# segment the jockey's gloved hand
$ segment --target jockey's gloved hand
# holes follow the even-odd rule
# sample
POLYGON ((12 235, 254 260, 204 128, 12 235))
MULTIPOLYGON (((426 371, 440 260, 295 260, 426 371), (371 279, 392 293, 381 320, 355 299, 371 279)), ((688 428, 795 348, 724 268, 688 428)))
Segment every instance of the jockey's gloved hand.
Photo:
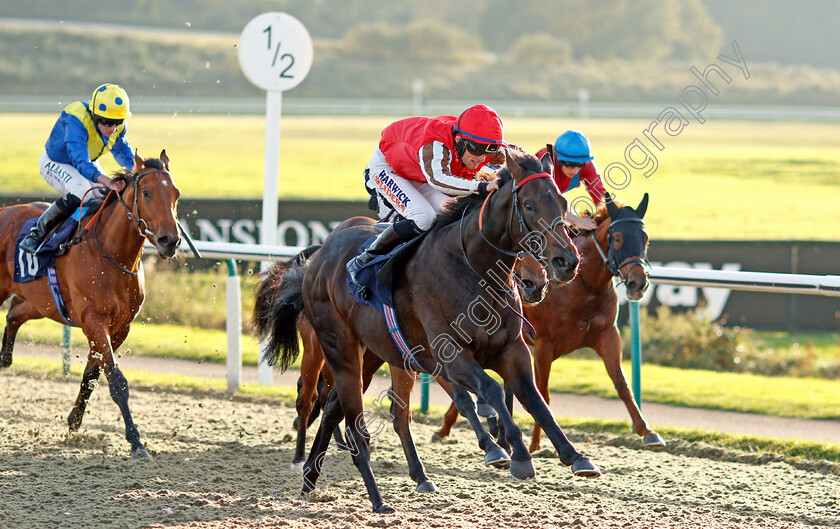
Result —
POLYGON ((477 194, 482 197, 486 197, 488 195, 493 191, 498 190, 499 186, 499 180, 492 180, 488 182, 482 182, 478 184, 477 190, 477 194))

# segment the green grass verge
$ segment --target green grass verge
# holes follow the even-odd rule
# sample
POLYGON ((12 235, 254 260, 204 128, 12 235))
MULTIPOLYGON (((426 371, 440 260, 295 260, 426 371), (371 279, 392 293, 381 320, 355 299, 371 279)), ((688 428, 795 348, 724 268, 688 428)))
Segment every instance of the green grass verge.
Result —
MULTIPOLYGON (((811 378, 773 377, 749 374, 738 374, 676 368, 645 364, 642 368, 642 401, 698 408, 714 409, 810 419, 840 419, 840 381, 811 378)), ((618 398, 601 360, 587 360, 571 358, 561 358, 553 363, 549 384, 552 391, 594 395, 610 398, 618 398)), ((625 361, 624 368, 626 373, 630 373, 630 363, 625 361)))
MULTIPOLYGON (((772 438, 761 436, 739 435, 695 429, 661 427, 656 430, 672 443, 677 440, 695 443, 705 443, 749 453, 767 453, 778 454, 795 462, 800 459, 816 461, 823 460, 835 463, 840 461, 840 444, 772 438)), ((187 376, 158 374, 139 370, 125 370, 124 373, 134 388, 152 387, 180 391, 190 391, 210 393, 219 397, 226 397, 226 382, 187 376)), ((639 438, 627 433, 631 431, 630 421, 615 421, 558 417, 558 421, 564 428, 593 433, 607 433, 623 437, 628 446, 639 447, 639 438)), ((81 365, 72 365, 68 377, 62 377, 60 361, 44 359, 18 358, 9 370, 14 373, 58 380, 78 380, 82 373, 81 365)), ((236 396, 242 398, 267 398, 276 399, 290 406, 294 405, 296 389, 289 387, 262 386, 254 384, 243 384, 236 396)), ((419 415, 416 403, 413 407, 416 420, 426 423, 439 424, 446 408, 433 405, 425 416, 419 415)), ((533 424, 533 418, 516 413, 515 418, 518 424, 533 424)), ((373 400, 369 398, 364 400, 369 406, 373 400)))
MULTIPOLYGON (((755 413, 769 415, 810 419, 840 419, 840 381, 812 378, 778 377, 685 369, 644 364, 642 370, 642 401, 691 407, 755 413)), ((121 349, 137 356, 158 356, 172 358, 185 358, 221 363, 225 362, 226 336, 224 331, 208 330, 179 326, 134 325, 126 348, 121 349)), ((564 357, 554 362, 549 382, 552 391, 617 398, 615 390, 600 359, 584 359, 564 357)), ((61 336, 60 326, 47 320, 35 320, 20 329, 19 339, 54 345, 60 344, 61 336)), ((243 364, 256 365, 259 345, 254 337, 243 335, 243 364)), ((81 330, 73 329, 71 335, 75 355, 86 354, 86 348, 81 330)), ((624 362, 625 373, 630 373, 630 363, 624 362)), ((299 359, 293 366, 299 368, 299 359)))

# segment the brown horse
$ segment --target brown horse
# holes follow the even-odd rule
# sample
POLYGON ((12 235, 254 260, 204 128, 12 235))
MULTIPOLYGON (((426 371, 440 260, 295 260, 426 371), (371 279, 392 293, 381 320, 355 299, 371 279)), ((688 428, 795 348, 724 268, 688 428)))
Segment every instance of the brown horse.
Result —
MULTIPOLYGON (((577 278, 561 288, 551 289, 542 304, 526 308, 526 313, 536 332, 533 340, 535 381, 547 403, 550 399, 548 381, 551 363, 558 358, 584 347, 591 347, 600 355, 619 396, 626 406, 631 417, 635 433, 643 437, 645 447, 665 446, 665 442, 660 435, 650 429, 634 399, 621 365, 622 355, 622 343, 616 323, 618 300, 613 278, 625 283, 628 299, 640 300, 648 286, 647 270, 645 266, 648 239, 643 220, 648 204, 648 195, 646 194, 636 209, 610 201, 602 204, 596 215, 597 229, 582 232, 573 239, 581 254, 581 264, 577 278)), ((458 415, 456 408, 452 405, 446 415, 441 430, 435 434, 442 438, 447 436, 458 415)), ((532 436, 531 453, 540 448, 541 427, 535 425, 532 436)))
POLYGON ((534 249, 553 282, 567 282, 574 277, 579 259, 565 227, 568 204, 534 156, 519 151, 509 152, 505 167, 500 171, 501 187, 483 201, 475 196, 458 199, 447 215, 441 215, 415 248, 401 273, 410 280, 398 281, 392 295, 399 312, 396 319, 407 343, 415 345, 411 351, 395 346, 383 313, 353 299, 344 264, 358 252, 361 245, 376 232, 372 224, 333 231, 306 267, 292 268, 286 276, 264 359, 285 369, 300 353, 296 325, 302 312, 315 330, 336 384, 324 409, 321 423, 304 469, 303 495, 314 489, 330 439, 340 420, 345 419, 347 440, 352 449, 352 459, 362 476, 375 512, 394 512, 382 499, 370 467, 369 434, 365 424, 361 392, 382 363, 433 373, 479 395, 497 411, 508 443, 512 446, 510 473, 523 480, 536 475, 531 457, 505 404, 503 390, 483 369, 492 369, 504 379, 525 408, 545 430, 557 450, 560 459, 576 476, 597 477, 601 471, 588 459, 576 451, 557 424, 535 386, 529 350, 522 337, 522 321, 489 285, 490 274, 501 262, 510 270, 519 252, 534 249), (374 358, 362 363, 365 347, 374 352, 374 358))
MULTIPOLYGON (((83 234, 80 240, 54 262, 59 287, 70 322, 82 329, 91 346, 78 397, 67 420, 71 431, 79 430, 89 398, 102 369, 108 381, 110 393, 122 413, 132 457, 149 458, 132 419, 128 404, 129 393, 127 381, 114 360, 114 353, 127 337, 131 323, 138 312, 144 299, 144 278, 141 261, 144 240, 150 241, 164 259, 173 256, 180 243, 180 238, 176 210, 180 193, 169 172, 169 159, 163 151, 158 159, 143 159, 135 155, 136 172, 121 174, 127 185, 121 195, 110 192, 95 220, 82 219, 92 225, 92 230, 83 234)), ((0 251, 5 257, 5 266, 0 267, 0 299, 4 300, 13 295, 0 352, 0 367, 10 367, 16 333, 21 325, 30 319, 49 318, 65 324, 65 317, 56 305, 46 276, 24 283, 14 283, 16 237, 27 220, 41 214, 47 204, 36 203, 0 208, 0 251)))
MULTIPOLYGON (((332 374, 326 365, 322 349, 312 326, 303 317, 298 327, 303 347, 296 405, 297 415, 294 424, 297 434, 295 451, 291 464, 293 469, 302 471, 305 454, 306 429, 316 418, 327 399, 329 391, 334 385, 332 374)), ((517 260, 512 273, 508 274, 511 288, 514 284, 522 302, 529 305, 541 302, 547 292, 548 280, 540 262, 527 253, 523 259, 517 260)), ((281 284, 283 274, 297 261, 310 258, 319 247, 311 247, 286 263, 278 262, 265 272, 256 295, 254 323, 264 339, 267 329, 266 312, 261 310, 270 303, 271 290, 281 284)), ((391 365, 392 389, 397 398, 392 400, 391 414, 394 427, 401 439, 407 442, 407 431, 411 418, 410 408, 405 404, 409 403, 416 378, 404 370, 391 365)), ((506 466, 509 462, 507 454, 497 451, 495 443, 483 439, 483 427, 478 434, 482 448, 486 451, 485 464, 506 466)), ((452 385, 441 378, 435 378, 450 396, 453 392, 452 385)), ((356 224, 348 222, 335 229, 342 229, 356 224)), ((366 350, 365 359, 374 353, 366 350)), ((405 449, 408 458, 410 449, 405 449)))

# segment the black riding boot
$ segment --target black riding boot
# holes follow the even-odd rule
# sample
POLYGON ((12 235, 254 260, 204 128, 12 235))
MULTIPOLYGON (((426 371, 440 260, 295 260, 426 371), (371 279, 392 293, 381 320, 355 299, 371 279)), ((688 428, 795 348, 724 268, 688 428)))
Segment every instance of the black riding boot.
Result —
POLYGON ((74 195, 68 193, 51 204, 47 210, 43 212, 28 234, 21 240, 20 245, 21 250, 31 254, 35 254, 42 244, 47 235, 55 228, 61 225, 74 211, 81 203, 80 199, 74 195))
POLYGON ((386 254, 399 243, 409 240, 423 232, 410 220, 403 220, 389 226, 382 232, 377 237, 364 252, 347 262, 346 269, 349 274, 352 281, 360 293, 364 294, 366 289, 358 281, 356 275, 364 266, 378 256, 386 254))

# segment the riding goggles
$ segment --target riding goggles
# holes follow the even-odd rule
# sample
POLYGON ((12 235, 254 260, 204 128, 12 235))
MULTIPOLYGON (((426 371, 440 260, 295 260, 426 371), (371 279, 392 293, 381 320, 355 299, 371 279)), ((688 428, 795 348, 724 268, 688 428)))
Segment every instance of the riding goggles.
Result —
POLYGON ((120 119, 95 118, 98 123, 106 127, 110 127, 117 126, 123 123, 124 120, 120 119))
POLYGON ((498 153, 502 145, 496 144, 488 144, 475 142, 462 137, 462 140, 467 150, 473 155, 480 156, 478 155, 493 154, 498 153))
POLYGON ((577 163, 565 161, 561 161, 561 165, 571 168, 579 169, 585 166, 585 163, 577 163))

